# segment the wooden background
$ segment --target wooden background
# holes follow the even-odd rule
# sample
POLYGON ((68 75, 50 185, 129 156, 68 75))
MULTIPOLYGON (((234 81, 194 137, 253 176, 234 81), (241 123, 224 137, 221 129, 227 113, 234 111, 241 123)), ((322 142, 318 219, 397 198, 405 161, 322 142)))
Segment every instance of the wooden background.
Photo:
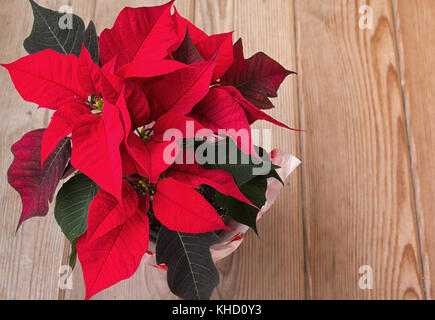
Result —
MULTIPOLYGON (((302 134, 273 128, 273 145, 300 158, 304 163, 291 177, 274 207, 259 223, 260 239, 250 233, 238 251, 220 264, 221 283, 212 298, 219 299, 432 299, 435 295, 435 218, 434 202, 435 184, 435 0, 177 0, 176 5, 181 13, 210 34, 235 30, 234 40, 243 37, 248 56, 262 50, 299 75, 288 78, 281 89, 274 109, 270 113, 286 123, 307 130, 302 134), (360 266, 369 265, 373 271, 373 290, 363 290, 358 287, 360 266), (359 29, 361 5, 369 5, 373 13, 373 29, 359 29)), ((69 248, 52 216, 30 220, 15 234, 21 206, 18 194, 6 183, 6 172, 12 160, 10 146, 29 130, 47 126, 51 114, 21 100, 4 68, 0 73, 0 299, 83 299, 84 287, 79 267, 74 273, 72 290, 59 290, 59 266, 65 264, 69 248)), ((0 0, 0 63, 11 62, 26 54, 21 44, 30 31, 33 20, 29 3, 25 0, 0 0)), ((142 265, 134 277, 98 294, 94 299, 174 299, 164 282, 166 272, 142 265)), ((122 7, 162 4, 165 0, 38 0, 39 4, 55 9, 66 3, 87 22, 91 19, 95 21, 99 32, 112 25, 122 7)), ((263 128, 272 128, 267 124, 261 124, 263 128)))

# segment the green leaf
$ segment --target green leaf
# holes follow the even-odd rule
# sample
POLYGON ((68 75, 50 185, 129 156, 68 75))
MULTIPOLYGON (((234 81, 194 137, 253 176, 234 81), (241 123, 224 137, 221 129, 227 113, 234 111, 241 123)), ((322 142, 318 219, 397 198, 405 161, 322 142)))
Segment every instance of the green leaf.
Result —
POLYGON ((76 264, 77 256, 77 249, 76 247, 78 238, 72 241, 71 244, 70 252, 68 265, 69 265, 71 269, 71 273, 73 271, 76 264))
POLYGON ((240 191, 256 206, 259 208, 263 207, 266 202, 267 179, 267 176, 259 176, 245 184, 239 187, 240 191))
POLYGON ((156 248, 156 258, 158 264, 165 264, 168 268, 167 275, 167 279, 169 287, 174 294, 186 300, 205 300, 210 299, 212 293, 219 282, 219 274, 214 264, 210 251, 210 246, 220 241, 215 233, 192 234, 188 234, 172 231, 162 226, 158 238, 156 248))
POLYGON ((271 170, 271 171, 267 177, 268 178, 274 178, 278 180, 283 186, 284 184, 284 182, 279 175, 276 170, 277 169, 275 169, 271 170))
POLYGON ((202 148, 207 150, 206 154, 208 154, 208 150, 212 150, 214 148, 215 157, 209 156, 214 161, 209 161, 203 165, 206 169, 220 169, 229 172, 234 178, 237 185, 240 186, 258 177, 263 177, 269 175, 271 171, 277 169, 279 167, 271 163, 269 155, 261 148, 257 147, 257 153, 260 155, 261 159, 256 159, 240 150, 232 139, 227 139, 214 144, 206 142, 196 145, 196 151, 201 146, 202 148))
POLYGON ((56 198, 55 210, 54 211, 55 218, 68 240, 73 241, 85 233, 87 229, 87 220, 89 207, 99 188, 93 181, 83 174, 78 174, 65 183, 60 190, 56 198))
MULTIPOLYGON (((276 179, 284 185, 284 182, 278 174, 276 170, 277 169, 281 168, 280 167, 276 165, 272 165, 269 174, 265 177, 268 178, 274 178, 276 179)), ((263 148, 256 146, 254 146, 257 152, 261 158, 265 161, 272 163, 271 157, 270 156, 263 148)))
POLYGON ((32 54, 47 49, 51 49, 63 54, 72 54, 79 56, 84 42, 92 57, 98 60, 98 39, 93 22, 89 25, 86 31, 84 23, 82 19, 76 15, 69 15, 45 8, 39 5, 34 0, 29 0, 34 14, 34 22, 31 34, 24 40, 24 47, 28 53, 32 54), (71 25, 68 24, 71 20, 71 25))
POLYGON ((245 203, 241 202, 236 199, 222 194, 217 191, 216 200, 220 207, 226 210, 229 216, 236 221, 250 227, 258 236, 258 232, 256 223, 257 217, 259 210, 256 208, 245 203))
POLYGON ((263 207, 266 202, 267 178, 266 176, 259 176, 239 187, 240 190, 257 208, 242 202, 232 197, 224 195, 218 192, 216 194, 216 201, 220 207, 226 210, 226 211, 231 218, 238 222, 246 225, 253 229, 258 234, 256 223, 259 210, 263 207))
POLYGON ((91 21, 88 26, 84 33, 84 44, 90 53, 92 59, 95 63, 99 63, 99 41, 94 23, 91 21))

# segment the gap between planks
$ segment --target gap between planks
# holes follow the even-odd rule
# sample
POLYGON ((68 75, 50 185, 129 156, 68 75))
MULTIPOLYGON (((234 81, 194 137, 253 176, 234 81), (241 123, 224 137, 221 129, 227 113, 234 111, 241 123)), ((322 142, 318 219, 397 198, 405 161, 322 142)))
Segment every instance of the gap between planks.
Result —
MULTIPOLYGON (((301 214, 302 228, 304 275, 304 298, 306 300, 311 298, 311 289, 312 285, 311 282, 309 261, 307 255, 308 245, 307 247, 308 239, 307 221, 306 210, 306 196, 305 173, 305 163, 302 161, 300 165, 300 170, 298 171, 300 183, 301 195, 301 214)), ((293 9, 294 43, 295 52, 296 78, 296 105, 298 116, 298 129, 304 130, 303 125, 304 124, 301 105, 300 89, 299 68, 299 37, 297 23, 297 0, 288 0, 292 2, 293 9)), ((297 149, 299 158, 303 157, 304 151, 303 136, 304 132, 300 132, 298 136, 298 144, 297 149)))
POLYGON ((405 79, 404 74, 404 58, 400 49, 399 51, 399 31, 397 18, 396 14, 398 10, 393 0, 389 0, 389 3, 391 12, 394 36, 395 51, 396 55, 399 74, 401 95, 401 100, 404 117, 404 121, 406 137, 406 142, 408 150, 408 157, 409 169, 411 180, 413 206, 417 241, 420 267, 420 271, 422 276, 421 283, 423 290, 424 299, 428 301, 430 294, 427 289, 425 278, 425 266, 427 263, 425 260, 423 246, 423 239, 424 233, 421 221, 424 218, 420 216, 416 191, 416 173, 412 164, 416 162, 416 157, 411 146, 410 119, 409 106, 405 97, 405 90, 404 83, 405 79))

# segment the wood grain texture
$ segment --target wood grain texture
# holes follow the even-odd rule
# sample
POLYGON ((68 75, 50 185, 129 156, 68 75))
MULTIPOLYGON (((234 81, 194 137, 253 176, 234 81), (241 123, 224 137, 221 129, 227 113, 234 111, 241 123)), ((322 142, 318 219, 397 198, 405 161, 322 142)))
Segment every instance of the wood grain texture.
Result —
MULTIPOLYGON (((2 68, 0 72, 0 117, 2 121, 0 128, 0 150, 1 154, 0 171, 0 200, 2 205, 0 243, 0 299, 57 299, 58 290, 59 268, 61 263, 63 243, 63 237, 53 217, 52 210, 45 218, 35 218, 24 223, 19 231, 15 233, 22 206, 19 196, 7 183, 7 170, 12 161, 11 146, 27 132, 31 130, 47 127, 49 116, 48 110, 37 110, 36 105, 24 102, 15 89, 6 70, 2 68)), ((32 9, 27 1, 18 1, 13 5, 8 1, 0 1, 0 24, 2 32, 0 39, 0 63, 9 63, 27 54, 23 48, 22 43, 30 32, 33 21, 32 9)), ((68 1, 39 1, 41 5, 55 8, 68 1)))
MULTIPOLYGON (((435 294, 435 224, 434 213, 435 171, 434 160, 435 47, 435 3, 430 0, 176 0, 177 10, 210 34, 235 30, 233 40, 243 37, 246 57, 262 50, 286 67, 300 73, 285 80, 274 103, 277 107, 267 112, 289 125, 307 130, 301 134, 280 129, 265 123, 254 124, 256 129, 271 129, 271 146, 290 152, 303 160, 303 166, 289 178, 275 205, 259 223, 260 240, 251 231, 238 251, 218 264, 222 280, 212 299, 432 299, 435 294), (361 290, 358 285, 360 266, 372 266, 374 290, 361 290), (359 27, 361 5, 369 5, 373 13, 373 29, 363 30, 359 27)), ((0 178, 0 198, 3 210, 0 221, 0 299, 83 299, 85 291, 80 265, 73 272, 73 290, 59 290, 59 267, 67 262, 69 247, 52 215, 27 221, 16 235, 15 230, 21 208, 20 196, 6 183, 6 172, 12 160, 11 145, 27 131, 47 126, 51 113, 23 101, 14 88, 5 69, 0 70, 0 178)), ((30 31, 33 19, 28 1, 0 0, 0 63, 7 63, 26 55, 21 43, 30 31)), ((97 295, 93 299, 174 299, 165 282, 166 272, 142 264, 134 276, 97 295)), ((66 3, 87 22, 93 18, 99 31, 112 26, 119 11, 124 7, 164 4, 167 0, 37 0, 39 4, 55 9, 66 3)))
POLYGON ((420 0, 412 1, 395 0, 393 3, 400 61, 403 80, 403 91, 405 111, 408 117, 409 146, 414 180, 416 210, 421 232, 420 234, 423 251, 422 259, 425 272, 425 285, 428 298, 432 300, 435 296, 435 287, 432 282, 435 277, 435 203, 434 199, 435 191, 435 76, 435 35, 434 31, 435 7, 435 2, 430 0, 420 0))
POLYGON ((300 105, 304 127, 308 131, 303 136, 304 151, 303 156, 306 200, 304 204, 307 221, 307 258, 309 282, 309 299, 352 299, 365 298, 388 299, 420 299, 424 297, 412 191, 404 113, 402 107, 399 72, 395 47, 390 1, 336 1, 296 0, 296 6, 300 91, 300 105), (374 279, 373 290, 361 290, 358 285, 359 268, 364 265, 372 266, 374 279), (363 30, 359 28, 359 7, 366 4, 370 5, 373 15, 373 29, 363 30))

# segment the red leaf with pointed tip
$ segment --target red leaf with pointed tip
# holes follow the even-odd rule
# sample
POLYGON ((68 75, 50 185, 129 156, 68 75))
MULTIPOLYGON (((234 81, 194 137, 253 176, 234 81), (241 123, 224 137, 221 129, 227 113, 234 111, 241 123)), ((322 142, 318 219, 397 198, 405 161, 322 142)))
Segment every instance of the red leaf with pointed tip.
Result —
POLYGON ((111 59, 106 63, 107 64, 102 65, 102 68, 106 73, 114 75, 116 70, 117 60, 117 55, 116 55, 111 59))
POLYGON ((138 207, 139 198, 137 193, 127 182, 123 182, 122 189, 122 204, 115 198, 104 190, 100 189, 91 203, 89 210, 87 224, 87 240, 92 241, 98 239, 124 223, 135 214, 138 207))
POLYGON ((160 181, 157 185, 157 190, 153 200, 153 210, 157 219, 166 227, 171 230, 186 233, 192 233, 196 234, 209 232, 231 228, 226 227, 218 213, 204 197, 195 190, 171 178, 167 178, 160 181))
POLYGON ((186 21, 180 20, 180 27, 184 25, 185 30, 178 33, 184 40, 178 45, 178 49, 172 53, 174 59, 189 65, 193 63, 209 60, 217 55, 216 66, 213 74, 212 81, 215 81, 225 74, 225 73, 233 63, 233 53, 232 32, 208 36, 200 30, 195 30, 188 21, 180 17, 177 12, 178 18, 175 20, 182 19, 186 21), (191 31, 195 35, 191 36, 191 31))
MULTIPOLYGON (((195 63, 201 62, 205 61, 197 49, 190 36, 189 32, 186 30, 185 36, 183 41, 180 45, 177 50, 172 53, 173 58, 178 61, 188 65, 195 63)), ((216 56, 216 51, 215 54, 216 56)))
POLYGON ((214 35, 213 35, 195 43, 196 48, 204 59, 208 60, 212 58, 217 55, 216 66, 213 75, 212 80, 213 82, 223 76, 233 63, 233 51, 232 32, 214 35))
POLYGON ((169 137, 171 132, 176 133, 180 135, 180 136, 176 138, 188 138, 186 139, 194 138, 198 133, 198 131, 205 129, 199 122, 192 118, 175 113, 169 112, 160 117, 156 122, 154 126, 154 139, 158 141, 164 141, 165 135, 166 133, 169 137), (176 132, 172 131, 176 129, 176 132))
POLYGON ((100 68, 92 59, 90 54, 84 46, 78 60, 77 71, 77 76, 84 91, 95 96, 102 94, 104 100, 112 103, 116 102, 123 87, 122 79, 113 74, 113 66, 110 62, 106 68, 100 68))
POLYGON ((175 11, 173 15, 174 23, 175 21, 175 26, 179 39, 178 43, 171 48, 171 52, 177 49, 183 41, 185 38, 187 27, 191 38, 194 43, 199 41, 208 37, 208 35, 204 32, 198 28, 189 21, 181 16, 175 8, 175 11))
POLYGON ((102 75, 101 80, 101 92, 104 99, 112 103, 116 102, 124 85, 124 83, 121 78, 120 78, 114 74, 114 64, 116 60, 116 56, 107 64, 102 67, 101 70, 102 75))
POLYGON ((90 54, 86 47, 83 44, 81 53, 78 59, 77 70, 77 76, 83 91, 89 94, 97 95, 101 93, 101 84, 102 78, 101 70, 98 65, 94 63, 90 54))
POLYGON ((167 171, 167 176, 175 179, 193 188, 196 188, 204 184, 209 186, 226 195, 231 196, 241 201, 254 206, 249 199, 246 198, 241 192, 237 186, 232 175, 226 171, 217 169, 208 170, 197 164, 186 165, 186 164, 175 164, 167 171))
POLYGON ((172 17, 170 13, 173 1, 161 6, 152 7, 130 8, 125 8, 118 16, 112 29, 107 29, 103 31, 100 37, 100 58, 103 65, 107 63, 116 56, 116 69, 123 65, 130 63, 136 59, 142 59, 146 58, 151 61, 156 61, 164 59, 168 54, 169 50, 178 40, 172 17))
POLYGON ((189 68, 183 69, 167 75, 162 79, 154 82, 151 87, 147 89, 148 93, 147 95, 150 105, 152 119, 156 119, 166 112, 174 112, 184 115, 190 112, 195 104, 202 100, 208 92, 216 61, 215 57, 211 60, 191 65, 189 68))
POLYGON ((135 161, 138 172, 140 175, 149 179, 151 183, 156 183, 162 173, 167 170, 168 167, 173 164, 180 150, 178 144, 175 142, 160 142, 153 140, 143 142, 135 133, 131 133, 128 139, 128 149, 130 154, 135 161), (172 152, 167 152, 167 150, 174 150, 175 154, 172 152))
POLYGON ((72 165, 80 171, 84 173, 103 189, 115 197, 120 201, 121 197, 122 171, 122 167, 120 151, 120 144, 124 137, 124 130, 117 107, 105 102, 104 106, 103 115, 104 119, 98 115, 93 115, 82 117, 79 123, 73 128, 72 137, 73 150, 71 160, 72 165))
MULTIPOLYGON (((127 106, 128 114, 123 113, 123 118, 131 117, 131 129, 135 129, 143 126, 148 123, 150 115, 150 110, 148 101, 141 87, 136 83, 132 81, 125 81, 125 89, 124 93, 125 101, 118 101, 117 105, 122 107, 127 106)), ((129 130, 125 132, 129 133, 129 130)))
POLYGON ((136 162, 135 161, 129 153, 125 144, 121 144, 120 150, 122 163, 122 170, 123 176, 130 175, 132 176, 137 174, 136 162))
POLYGON ((24 100, 38 104, 40 108, 46 108, 56 110, 63 106, 82 101, 86 101, 89 95, 81 86, 76 72, 77 68, 78 58, 73 55, 64 55, 49 49, 24 57, 10 64, 3 65, 9 72, 12 80, 17 90, 24 100))
POLYGON ((138 209, 136 213, 123 224, 117 227, 105 235, 93 241, 89 241, 86 234, 80 237, 77 243, 77 253, 82 266, 84 279, 86 287, 86 299, 90 299, 95 294, 119 282, 132 276, 136 271, 144 254, 147 252, 149 239, 149 222, 147 214, 138 209))
POLYGON ((59 182, 62 177, 68 162, 71 151, 71 145, 69 139, 65 139, 60 142, 41 168, 41 147, 44 129, 39 129, 26 134, 16 143, 12 147, 12 151, 14 159, 8 171, 8 182, 20 195, 23 207, 21 215, 17 229, 27 219, 37 216, 45 216, 49 208, 49 204, 53 199, 54 193, 59 182))
POLYGON ((43 137, 41 151, 41 163, 44 163, 47 158, 56 147, 60 141, 71 133, 74 126, 80 117, 87 114, 90 114, 90 110, 81 104, 76 103, 69 105, 65 106, 57 110, 53 115, 51 119, 50 123, 48 127, 45 131, 43 137))
POLYGON ((201 102, 197 104, 189 115, 191 117, 195 119, 205 127, 210 129, 216 133, 221 129, 226 129, 228 136, 232 137, 237 143, 241 150, 249 154, 253 153, 251 134, 251 130, 243 108, 237 103, 227 91, 215 87, 210 89, 209 93, 201 102), (240 139, 238 139, 238 133, 240 133, 240 139))
POLYGON ((136 134, 131 133, 127 142, 127 148, 131 156, 135 161, 138 172, 143 176, 149 178, 152 183, 155 183, 163 172, 167 170, 174 162, 181 150, 178 143, 178 139, 187 138, 192 138, 197 135, 199 130, 204 130, 203 126, 191 118, 174 113, 167 113, 158 119, 154 126, 154 137, 150 140, 144 143, 136 134), (165 138, 165 133, 170 135, 165 138), (165 142, 165 139, 170 140, 165 142))
POLYGON ((150 207, 150 198, 149 194, 144 194, 146 195, 141 194, 139 197, 138 210, 144 213, 146 213, 149 211, 150 207))
POLYGON ((245 60, 241 38, 234 46, 234 62, 232 66, 222 78, 220 83, 227 85, 231 85, 237 88, 243 95, 243 96, 257 107, 263 109, 270 109, 274 107, 268 97, 277 97, 277 91, 285 78, 294 72, 288 71, 275 61, 262 52, 256 54, 249 59, 245 60))
POLYGON ((146 57, 144 58, 139 58, 132 62, 128 64, 122 66, 117 70, 116 74, 123 78, 150 78, 165 75, 188 67, 183 63, 173 60, 166 59, 164 60, 157 60, 153 61, 146 57))
POLYGON ((224 90, 231 94, 235 101, 239 103, 244 110, 249 123, 251 124, 258 120, 264 120, 293 131, 304 131, 302 130, 292 128, 277 120, 267 114, 253 105, 247 100, 246 100, 238 90, 233 87, 229 86, 220 86, 218 87, 224 90))
MULTIPOLYGON (((132 121, 129 110, 127 104, 127 100, 129 101, 130 105, 142 111, 143 107, 143 113, 139 112, 138 113, 139 116, 146 115, 147 106, 147 102, 145 97, 141 91, 137 87, 124 86, 117 100, 116 105, 109 104, 109 108, 115 113, 113 118, 116 122, 117 117, 116 114, 116 110, 118 110, 118 115, 122 122, 124 130, 124 141, 126 141, 132 129, 132 121)), ((104 117, 104 108, 103 110, 103 119, 104 117)))

